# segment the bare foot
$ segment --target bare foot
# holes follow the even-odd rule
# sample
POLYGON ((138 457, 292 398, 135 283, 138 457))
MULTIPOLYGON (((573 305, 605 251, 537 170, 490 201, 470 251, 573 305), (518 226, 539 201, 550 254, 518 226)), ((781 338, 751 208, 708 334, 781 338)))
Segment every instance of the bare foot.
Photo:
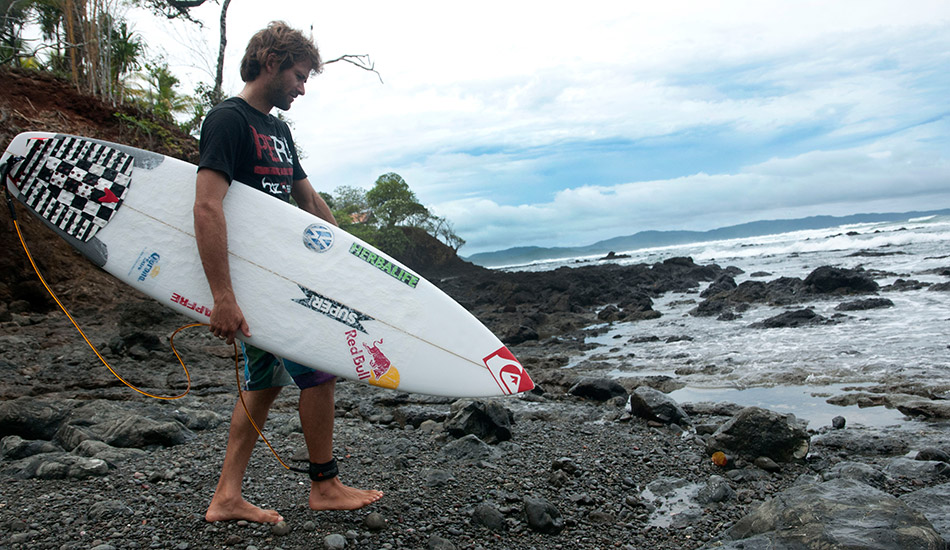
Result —
POLYGON ((276 510, 266 510, 253 505, 242 498, 236 501, 227 501, 223 499, 213 498, 205 515, 205 521, 212 522, 234 520, 244 520, 257 523, 278 523, 284 519, 276 510))
POLYGON ((383 495, 382 491, 372 490, 360 490, 343 485, 339 478, 333 478, 329 480, 311 483, 311 490, 309 498, 309 505, 312 510, 355 510, 371 504, 379 500, 383 495))

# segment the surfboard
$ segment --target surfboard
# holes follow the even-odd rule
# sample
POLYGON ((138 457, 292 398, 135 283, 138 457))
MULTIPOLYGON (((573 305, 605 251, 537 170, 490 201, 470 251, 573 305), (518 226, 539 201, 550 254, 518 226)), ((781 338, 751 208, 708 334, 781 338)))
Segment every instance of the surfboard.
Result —
MULTIPOLYGON (((402 391, 454 397, 499 396, 527 391, 535 387, 527 372, 505 345, 469 312, 427 280, 378 249, 315 216, 250 187, 234 183, 224 199, 232 284, 253 335, 243 340, 282 357, 348 379, 402 391)), ((193 220, 196 166, 153 152, 95 139, 43 132, 26 132, 13 139, 0 159, 10 167, 5 183, 19 201, 92 262, 136 290, 197 321, 207 323, 214 305, 195 243, 193 220)))

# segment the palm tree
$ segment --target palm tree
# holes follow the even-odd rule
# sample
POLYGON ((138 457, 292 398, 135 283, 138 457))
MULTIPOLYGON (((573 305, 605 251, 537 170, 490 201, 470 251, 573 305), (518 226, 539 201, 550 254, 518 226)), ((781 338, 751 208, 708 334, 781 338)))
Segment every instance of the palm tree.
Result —
POLYGON ((110 43, 111 59, 110 78, 119 103, 123 103, 126 97, 126 89, 123 76, 127 75, 141 68, 140 57, 145 49, 140 36, 130 29, 126 21, 122 20, 117 27, 113 27, 110 43))
POLYGON ((192 108, 194 101, 191 97, 178 93, 175 89, 179 84, 179 79, 172 74, 164 60, 160 60, 154 64, 146 63, 146 71, 145 80, 149 87, 145 94, 146 107, 150 108, 156 116, 172 121, 175 113, 185 112, 192 108))

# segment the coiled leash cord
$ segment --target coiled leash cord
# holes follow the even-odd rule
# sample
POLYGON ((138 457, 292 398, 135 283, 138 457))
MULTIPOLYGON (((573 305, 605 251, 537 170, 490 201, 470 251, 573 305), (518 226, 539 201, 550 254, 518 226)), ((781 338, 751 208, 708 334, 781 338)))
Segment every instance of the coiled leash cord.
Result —
MULTIPOLYGON (((68 311, 48 284, 38 268, 26 243, 18 223, 14 200, 7 184, 8 177, 13 164, 21 161, 24 157, 10 157, 0 168, 0 183, 4 188, 12 220, 21 245, 35 273, 46 290, 73 325, 104 366, 122 383, 133 390, 148 397, 161 400, 176 400, 185 397, 191 390, 191 379, 187 368, 174 344, 174 338, 182 330, 199 326, 211 326, 206 323, 193 323, 177 328, 170 337, 170 347, 181 365, 187 380, 187 387, 181 394, 173 396, 163 396, 150 393, 134 386, 117 373, 100 353, 68 311)), ((336 464, 335 459, 326 464, 311 464, 309 469, 291 467, 285 463, 254 421, 246 404, 241 386, 240 369, 236 342, 232 342, 236 381, 241 404, 250 423, 281 465, 288 470, 309 474, 312 479, 316 476, 322 479, 329 479, 336 475, 336 464)))

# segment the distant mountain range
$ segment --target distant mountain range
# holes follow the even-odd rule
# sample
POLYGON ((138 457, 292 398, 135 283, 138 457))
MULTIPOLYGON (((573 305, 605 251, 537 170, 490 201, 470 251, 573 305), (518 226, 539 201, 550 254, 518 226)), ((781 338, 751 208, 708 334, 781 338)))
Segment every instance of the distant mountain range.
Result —
POLYGON ((632 235, 617 237, 578 247, 516 247, 494 252, 479 253, 463 258, 469 262, 486 267, 527 264, 533 262, 629 251, 646 248, 769 235, 802 230, 820 229, 858 223, 898 222, 920 217, 950 214, 950 209, 931 211, 895 213, 872 213, 843 216, 817 216, 795 219, 757 221, 705 231, 643 231, 632 235))

